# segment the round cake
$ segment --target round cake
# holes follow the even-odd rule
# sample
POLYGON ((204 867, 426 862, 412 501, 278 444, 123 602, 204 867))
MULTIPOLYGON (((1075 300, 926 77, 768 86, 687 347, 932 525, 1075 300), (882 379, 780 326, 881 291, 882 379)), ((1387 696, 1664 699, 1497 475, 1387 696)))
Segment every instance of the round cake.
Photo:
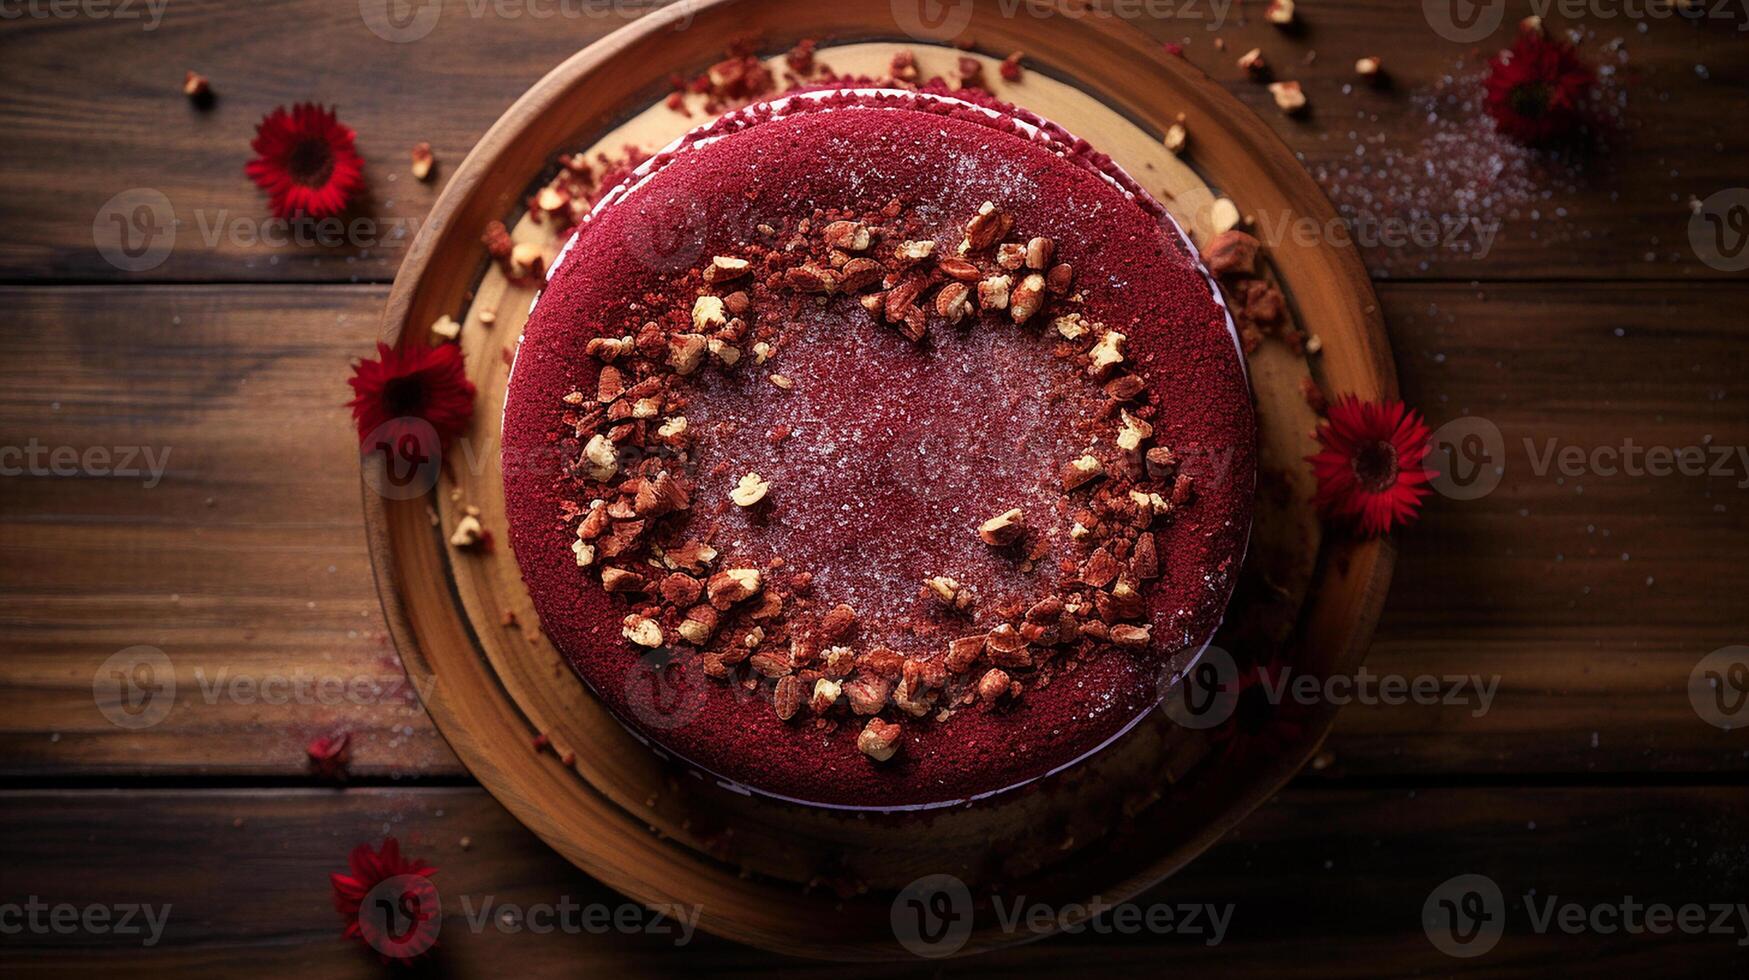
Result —
POLYGON ((1256 470, 1252 404, 1232 321, 1188 240, 1163 209, 1114 164, 1054 124, 981 96, 856 87, 798 93, 728 114, 646 161, 603 197, 556 260, 517 349, 504 414, 504 480, 512 544, 545 632, 603 703, 651 746, 737 788, 818 806, 891 810, 949 805, 1022 786, 1098 752, 1150 711, 1220 623, 1248 537, 1256 470))

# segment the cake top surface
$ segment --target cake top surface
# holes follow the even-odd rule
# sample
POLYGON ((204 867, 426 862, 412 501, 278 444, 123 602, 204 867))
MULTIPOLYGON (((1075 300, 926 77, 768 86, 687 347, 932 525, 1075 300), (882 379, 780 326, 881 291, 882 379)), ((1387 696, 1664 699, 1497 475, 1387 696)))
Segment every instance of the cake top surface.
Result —
POLYGON ((1053 124, 990 104, 896 90, 829 90, 750 107, 700 129, 633 171, 567 243, 519 346, 505 413, 505 478, 512 542, 546 632, 603 701, 636 733, 698 767, 758 792, 822 805, 890 809, 948 804, 1017 786, 1076 761, 1128 730, 1217 626, 1247 537, 1255 462, 1249 394, 1227 316, 1182 234, 1122 171, 1053 124))

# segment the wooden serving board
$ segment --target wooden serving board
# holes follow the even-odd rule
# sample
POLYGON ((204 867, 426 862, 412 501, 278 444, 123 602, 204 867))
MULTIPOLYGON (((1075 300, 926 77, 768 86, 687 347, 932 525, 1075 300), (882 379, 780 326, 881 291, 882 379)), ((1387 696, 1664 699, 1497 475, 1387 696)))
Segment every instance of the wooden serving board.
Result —
MULTIPOLYGON (((429 343, 428 325, 447 313, 463 322, 460 341, 479 394, 473 432, 450 454, 435 494, 403 500, 379 495, 381 457, 366 458, 365 520, 386 615, 407 671, 455 753, 504 805, 559 852, 606 883, 639 900, 701 906, 701 929, 785 953, 851 959, 906 957, 889 924, 894 891, 922 875, 946 873, 1059 906, 1125 898, 1163 878, 1215 841, 1303 765, 1328 729, 1334 709, 1317 711, 1299 742, 1237 766, 1196 765, 1209 754, 1207 739, 1155 714, 1097 758, 1028 790, 922 818, 814 811, 732 792, 661 758, 602 709, 542 635, 508 546, 462 553, 445 545, 450 531, 471 507, 497 542, 506 541, 497 439, 509 359, 534 294, 489 267, 478 235, 489 220, 510 218, 559 152, 659 148, 700 122, 659 105, 669 73, 695 74, 719 58, 726 39, 756 30, 763 50, 778 56, 800 38, 902 37, 886 5, 720 0, 661 11, 596 44, 555 70, 512 107, 457 171, 411 250, 388 303, 384 332, 395 343, 429 343)), ((1059 122, 1107 152, 1161 198, 1199 241, 1207 237, 1211 183, 1248 213, 1331 222, 1331 208, 1274 135, 1221 90, 1129 29, 1102 20, 1040 21, 976 6, 969 28, 996 94, 1059 122), (1167 152, 1157 137, 1182 112, 1193 138, 1187 163, 1167 152), (1011 50, 1027 51, 1029 71, 1018 84, 1001 83, 996 62, 1011 50)), ((1260 501, 1247 575, 1268 583, 1269 603, 1234 606, 1229 620, 1269 622, 1270 642, 1294 645, 1302 670, 1350 673, 1359 663, 1384 596, 1393 555, 1385 542, 1343 545, 1338 561, 1322 554, 1303 457, 1314 420, 1299 391, 1307 362, 1272 341, 1251 358, 1265 482, 1279 488, 1260 501)), ((1272 266, 1300 321, 1324 342, 1317 370, 1326 388, 1371 398, 1394 393, 1394 374, 1372 290, 1353 251, 1286 241, 1271 251, 1272 266)), ((925 75, 950 74, 960 51, 913 42, 871 41, 822 48, 819 58, 839 74, 880 75, 900 47, 915 51, 925 75)), ((1003 932, 983 913, 963 952, 1009 944, 1036 934, 1003 932)), ((550 261, 562 243, 525 218, 512 235, 541 244, 550 261)))

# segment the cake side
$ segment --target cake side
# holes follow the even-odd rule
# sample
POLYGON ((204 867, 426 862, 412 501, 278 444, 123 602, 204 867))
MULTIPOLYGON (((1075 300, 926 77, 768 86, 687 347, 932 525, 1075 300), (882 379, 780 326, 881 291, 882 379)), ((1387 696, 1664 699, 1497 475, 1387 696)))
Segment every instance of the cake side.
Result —
POLYGON ((1089 168, 1086 154, 1045 129, 967 105, 897 95, 816 100, 810 111, 753 110, 660 155, 607 200, 568 247, 524 334, 505 414, 505 475, 513 544, 546 630, 594 690, 631 728, 698 766, 763 792, 829 806, 929 806, 1005 789, 1075 761, 1123 731, 1161 695, 1169 655, 1202 645, 1218 623, 1245 542, 1255 461, 1248 391, 1226 317, 1185 244, 1143 197, 1089 168), (672 364, 672 335, 706 337, 702 360, 640 420, 637 398, 617 425, 640 425, 649 442, 617 462, 684 483, 686 513, 638 514, 636 494, 614 520, 586 450, 625 392, 600 402, 635 358, 643 323, 673 321, 653 359, 672 364), (1015 323, 1015 313, 936 303, 952 284, 952 257, 980 264, 973 289, 1034 238, 1052 242, 1051 260, 1008 270, 1011 286, 1068 265, 1073 288, 1041 299, 1036 323, 1015 323), (799 267, 845 272, 834 256, 886 254, 905 243, 932 245, 920 338, 904 316, 888 324, 889 298, 913 273, 884 267, 866 290, 785 288, 799 267), (1160 512, 1102 550, 1119 568, 1088 575, 1085 512, 1063 467, 1101 453, 1112 472, 1086 481, 1154 496, 1160 512), (614 561, 599 537, 580 537, 598 498, 598 525, 681 525, 718 555, 695 575, 672 555, 696 538, 656 543, 662 554, 632 554, 633 587, 599 577, 614 561), (685 635, 687 603, 711 606, 708 582, 725 571, 758 572, 757 592, 729 602, 710 630, 685 635), (969 221, 988 201, 1019 239, 958 255, 969 221), (1089 607, 1066 641, 1061 612, 1015 652, 1002 627, 1028 633, 1060 592, 1089 607), (701 294, 719 300, 746 295, 752 317, 709 307, 704 328, 674 304, 701 294), (1013 543, 988 544, 978 527, 1012 508, 1027 514, 1025 533, 1013 543), (896 729, 890 757, 878 763, 856 745, 871 716, 896 729), (1143 447, 1116 444, 1132 421, 1149 430, 1141 441, 1174 457, 1150 476, 1143 447), (752 252, 760 266, 710 284, 715 259, 752 252), (868 245, 823 242, 825 227, 844 222, 872 229, 868 245), (969 670, 948 669, 953 640, 984 637, 969 670), (682 603, 663 602, 673 575, 698 579, 705 592, 682 603), (744 658, 725 664, 722 630, 742 638, 763 631, 744 658), (745 508, 731 498, 750 473, 766 484, 764 499, 745 508), (707 345, 743 319, 732 366, 707 345), (1121 361, 1094 367, 1106 334, 1121 334, 1121 361), (679 415, 696 428, 675 447, 659 433, 679 415), (883 695, 877 712, 851 705, 861 681, 883 695), (630 336, 634 354, 616 366, 601 353, 630 336), (652 646, 629 634, 645 619, 662 635, 652 646), (1155 568, 1138 570, 1137 543, 1145 533, 1155 568), (805 686, 804 705, 784 705, 782 691, 805 686), (760 618, 772 595, 789 608, 760 618), (980 682, 999 668, 1010 686, 980 682))

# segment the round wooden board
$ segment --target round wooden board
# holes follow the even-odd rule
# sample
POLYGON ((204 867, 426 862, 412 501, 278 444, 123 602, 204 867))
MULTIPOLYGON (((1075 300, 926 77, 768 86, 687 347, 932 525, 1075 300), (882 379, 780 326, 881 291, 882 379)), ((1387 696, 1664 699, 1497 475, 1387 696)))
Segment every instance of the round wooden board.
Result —
MULTIPOLYGON (((444 542, 469 507, 498 541, 507 540, 496 454, 508 362, 534 294, 488 266, 478 235, 488 221, 522 211, 520 203, 560 151, 659 147, 701 122, 660 106, 669 73, 694 74, 718 59, 726 39, 756 31, 762 50, 780 53, 801 38, 903 37, 886 5, 723 0, 656 12, 580 53, 540 82, 491 130, 451 178, 397 278, 384 321, 391 342, 428 343, 428 325, 447 313, 464 323, 460 339, 479 395, 473 432, 449 453, 436 495, 398 500, 379 494, 381 457, 366 457, 365 521, 385 611, 405 666, 456 754, 508 809, 572 862, 637 900, 700 906, 701 929, 790 954, 849 959, 906 957, 889 924, 893 891, 919 876, 947 872, 975 885, 993 880, 1054 906, 1124 899, 1162 879, 1220 837, 1299 769, 1327 731, 1335 709, 1314 711, 1299 742, 1239 766, 1199 766, 1210 745, 1157 712, 1107 752, 1032 789, 925 818, 814 811, 732 792, 651 752, 595 701, 540 632, 510 549, 458 552, 444 542), (537 733, 551 740, 548 752, 532 747, 537 733)), ((1167 204, 1199 241, 1206 237, 1210 181, 1250 214, 1333 222, 1332 209, 1272 133, 1219 88, 1120 23, 1010 18, 979 5, 967 30, 987 52, 1027 51, 1029 72, 1017 85, 1000 82, 995 59, 980 54, 997 95, 1057 120, 1111 155, 1167 204), (1157 136, 1181 112, 1192 135, 1191 167, 1164 150, 1157 136)), ((1343 544, 1339 561, 1322 554, 1303 457, 1314 420, 1298 390, 1307 362, 1273 341, 1249 359, 1258 401, 1263 479, 1286 490, 1261 498, 1246 575, 1268 582, 1269 602, 1234 606, 1229 620, 1271 623, 1245 638, 1293 647, 1298 670, 1347 674, 1359 665, 1385 592, 1393 557, 1386 543, 1343 544)), ((1326 388, 1374 398, 1395 393, 1394 374, 1371 287, 1353 250, 1277 242, 1270 262, 1299 319, 1324 341, 1318 371, 1326 388)), ((913 42, 874 41, 823 48, 819 58, 838 73, 880 75, 900 47, 916 51, 925 76, 950 73, 960 51, 913 42)), ((964 953, 1034 937, 1002 930, 982 906, 964 953)), ((526 217, 512 232, 555 255, 561 242, 526 217)), ((663 691, 647 692, 659 713, 663 691)))

